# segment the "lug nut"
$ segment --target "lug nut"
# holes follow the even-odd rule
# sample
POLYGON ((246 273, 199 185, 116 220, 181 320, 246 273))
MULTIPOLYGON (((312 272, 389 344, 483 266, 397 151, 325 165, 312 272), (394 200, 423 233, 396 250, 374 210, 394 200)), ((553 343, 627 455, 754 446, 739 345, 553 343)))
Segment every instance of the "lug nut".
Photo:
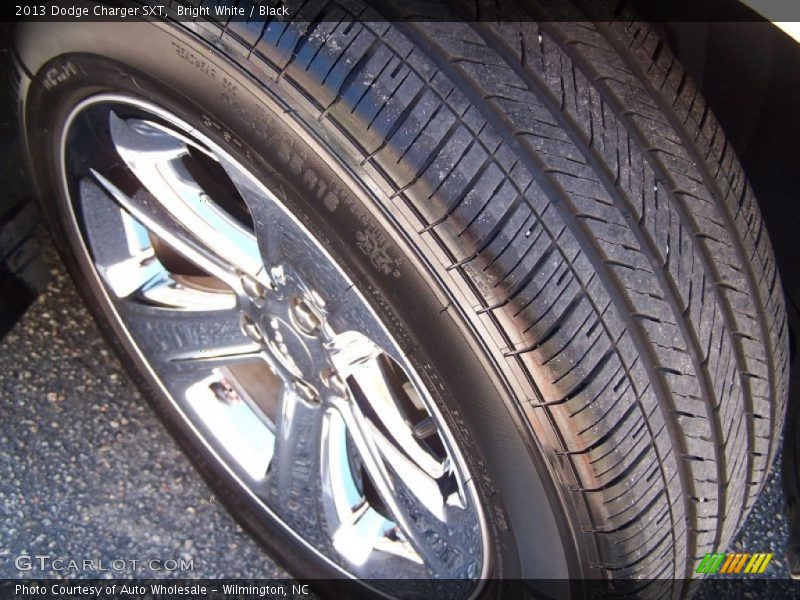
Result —
POLYGON ((260 344, 264 342, 264 339, 258 327, 251 317, 245 314, 243 314, 240 319, 240 326, 243 333, 253 341, 260 344))
POLYGON ((242 288, 249 299, 255 302, 260 302, 266 297, 266 289, 262 284, 255 279, 245 274, 241 279, 242 288))
POLYGON ((347 393, 347 386, 338 373, 333 368, 324 368, 321 373, 321 378, 325 386, 335 393, 338 397, 346 397, 347 393))
POLYGON ((316 290, 310 290, 311 299, 315 305, 319 307, 324 308, 326 304, 324 299, 320 295, 316 290))
POLYGON ((295 390, 300 397, 309 404, 316 405, 320 404, 320 398, 316 389, 305 381, 296 378, 294 381, 294 386, 295 390))
POLYGON ((321 322, 317 315, 305 301, 299 298, 295 298, 292 302, 291 310, 292 318, 296 326, 305 334, 312 335, 319 329, 321 322))
POLYGON ((270 269, 270 277, 274 283, 280 286, 284 285, 286 282, 286 277, 284 269, 282 265, 278 265, 270 269))

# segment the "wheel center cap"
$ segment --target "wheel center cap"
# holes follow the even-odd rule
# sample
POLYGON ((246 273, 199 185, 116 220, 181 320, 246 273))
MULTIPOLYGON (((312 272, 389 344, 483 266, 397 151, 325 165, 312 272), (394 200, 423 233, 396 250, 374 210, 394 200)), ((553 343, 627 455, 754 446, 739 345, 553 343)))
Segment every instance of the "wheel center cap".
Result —
POLYGON ((277 359, 295 376, 301 378, 311 378, 318 370, 314 360, 305 342, 293 326, 277 316, 264 314, 261 318, 261 329, 266 343, 273 355, 277 359))

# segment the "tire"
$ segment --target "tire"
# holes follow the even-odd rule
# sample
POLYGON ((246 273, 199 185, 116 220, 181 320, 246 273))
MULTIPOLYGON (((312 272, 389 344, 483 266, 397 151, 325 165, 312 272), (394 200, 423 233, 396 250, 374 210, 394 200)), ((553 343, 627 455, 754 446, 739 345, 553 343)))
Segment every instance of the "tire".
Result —
MULTIPOLYGON (((708 106, 660 37, 632 14, 590 13, 562 6, 564 22, 526 22, 549 14, 546 1, 517 6, 522 23, 480 23, 458 5, 329 3, 307 5, 292 24, 92 24, 98 35, 82 36, 86 26, 27 24, 18 31, 17 51, 31 79, 23 92, 31 162, 44 199, 59 197, 52 136, 66 110, 94 90, 119 88, 151 95, 234 152, 287 186, 289 207, 322 238, 397 337, 410 349, 414 368, 424 375, 474 477, 488 526, 492 560, 490 577, 569 578, 576 594, 582 578, 637 580, 640 593, 679 595, 706 554, 727 549, 760 492, 777 449, 787 397, 788 351, 783 296, 767 233, 743 170, 708 106), (363 242, 368 229, 390 248, 385 256, 363 242)), ((69 241, 61 248, 100 321, 145 390, 240 518, 298 575, 335 574, 262 518, 236 494, 236 487, 190 435, 117 331, 69 241)), ((68 240, 58 202, 45 202, 57 239, 68 240)))

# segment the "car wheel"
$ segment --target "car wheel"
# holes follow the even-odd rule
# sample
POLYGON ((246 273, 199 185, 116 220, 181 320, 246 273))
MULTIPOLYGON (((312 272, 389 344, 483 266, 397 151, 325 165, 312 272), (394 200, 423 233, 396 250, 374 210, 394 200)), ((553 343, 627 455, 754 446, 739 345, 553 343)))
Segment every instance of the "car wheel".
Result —
MULTIPOLYGON (((54 237, 97 319, 135 379, 235 514, 299 577, 357 577, 391 593, 416 591, 380 580, 459 580, 454 593, 491 592, 494 578, 562 579, 549 593, 577 592, 581 578, 640 580, 638 591, 679 593, 706 553, 726 548, 752 506, 774 457, 787 394, 787 333, 780 282, 752 190, 711 111, 656 32, 631 18, 567 12, 574 20, 490 24, 443 5, 415 7, 411 23, 402 4, 363 5, 309 3, 292 22, 21 24, 16 48, 24 71, 21 94, 31 166, 54 237)), ((547 15, 547 2, 533 2, 523 19, 547 15)))

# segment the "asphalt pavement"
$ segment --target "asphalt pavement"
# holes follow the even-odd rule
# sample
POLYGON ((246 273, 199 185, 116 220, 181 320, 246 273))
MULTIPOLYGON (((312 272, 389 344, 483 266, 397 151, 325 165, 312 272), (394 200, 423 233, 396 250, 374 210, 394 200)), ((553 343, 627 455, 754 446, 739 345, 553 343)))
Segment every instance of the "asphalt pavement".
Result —
MULTIPOLYGON (((125 567, 113 575, 157 577, 267 578, 287 576, 222 507, 135 388, 102 338, 60 263, 52 258, 52 282, 0 344, 0 578, 75 575, 87 577, 110 576, 112 571, 65 572, 53 568, 53 559, 92 560, 105 567, 125 567), (43 571, 34 559, 28 571, 26 556, 50 556, 43 571), (163 561, 151 570, 149 560, 163 561)), ((787 536, 778 468, 775 464, 764 491, 730 551, 776 553, 764 577, 788 578, 783 550, 787 536)))

